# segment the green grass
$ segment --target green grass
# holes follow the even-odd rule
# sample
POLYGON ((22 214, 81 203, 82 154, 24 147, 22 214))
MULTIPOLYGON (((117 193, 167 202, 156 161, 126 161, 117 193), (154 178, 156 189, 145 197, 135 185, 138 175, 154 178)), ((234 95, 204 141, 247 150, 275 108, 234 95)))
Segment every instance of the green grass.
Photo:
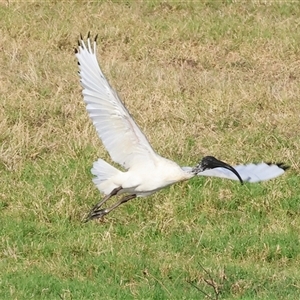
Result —
POLYGON ((101 1, 90 3, 20 3, 4 2, 0 4, 0 67, 0 233, 0 299, 205 299, 217 297, 210 283, 218 290, 220 299, 298 299, 300 286, 300 239, 299 153, 300 149, 299 120, 300 36, 299 23, 300 7, 298 3, 263 2, 242 3, 209 1, 183 3, 150 1, 138 2, 101 1), (213 178, 198 178, 173 186, 145 199, 133 200, 110 214, 101 222, 82 223, 83 216, 102 197, 92 183, 91 164, 99 157, 110 160, 86 114, 81 94, 74 51, 80 33, 99 34, 98 56, 103 70, 158 153, 183 165, 193 165, 206 155, 213 155, 232 164, 256 161, 284 161, 292 168, 280 178, 258 184, 244 184, 213 178))

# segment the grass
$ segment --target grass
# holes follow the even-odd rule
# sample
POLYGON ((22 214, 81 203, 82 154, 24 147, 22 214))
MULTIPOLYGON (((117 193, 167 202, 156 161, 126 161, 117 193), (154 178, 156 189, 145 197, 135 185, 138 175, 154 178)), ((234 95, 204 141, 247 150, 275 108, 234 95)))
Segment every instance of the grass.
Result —
POLYGON ((144 2, 100 2, 82 4, 74 2, 25 3, 1 2, 0 7, 0 63, 2 70, 0 74, 0 270, 0 299, 205 299, 297 299, 300 287, 300 241, 299 153, 300 147, 299 124, 300 33, 299 26, 300 7, 298 3, 268 2, 241 3, 208 1, 183 3, 150 1, 144 2), (73 53, 79 34, 99 33, 99 60, 104 71, 157 151, 183 165, 193 165, 203 156, 211 154, 231 164, 255 161, 284 161, 292 167, 286 174, 269 182, 241 186, 237 183, 219 179, 199 178, 173 186, 148 198, 127 203, 100 222, 81 223, 83 216, 100 197, 91 180, 90 167, 98 157, 110 160, 85 112, 77 72, 77 63, 73 53), (210 283, 219 291, 218 297, 210 283))

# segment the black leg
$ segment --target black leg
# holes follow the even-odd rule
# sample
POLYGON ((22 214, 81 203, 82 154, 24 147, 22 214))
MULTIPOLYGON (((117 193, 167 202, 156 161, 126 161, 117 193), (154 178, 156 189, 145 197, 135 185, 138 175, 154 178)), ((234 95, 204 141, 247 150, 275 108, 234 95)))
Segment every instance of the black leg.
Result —
POLYGON ((93 207, 84 221, 85 222, 89 221, 91 218, 91 217, 96 210, 97 212, 99 208, 107 201, 112 197, 116 195, 122 188, 123 187, 118 187, 118 188, 113 189, 111 193, 107 195, 99 202, 93 207))
POLYGON ((98 209, 91 212, 87 220, 87 221, 90 220, 94 219, 101 218, 112 211, 113 210, 122 204, 125 203, 134 198, 136 198, 136 194, 131 194, 133 195, 128 195, 122 198, 121 200, 110 207, 105 209, 98 209))

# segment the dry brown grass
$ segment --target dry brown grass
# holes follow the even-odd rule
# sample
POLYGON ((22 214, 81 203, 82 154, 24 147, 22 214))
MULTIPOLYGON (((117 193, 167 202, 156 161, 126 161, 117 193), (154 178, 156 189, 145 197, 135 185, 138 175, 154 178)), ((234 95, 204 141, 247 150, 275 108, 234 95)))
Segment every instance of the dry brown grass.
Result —
MULTIPOLYGON (((154 9, 140 3, 120 4, 105 3, 98 5, 90 3, 85 5, 62 3, 43 5, 39 3, 17 3, 1 9, 7 14, 2 22, 1 64, 2 72, 0 89, 2 101, 1 112, 2 162, 10 169, 18 169, 25 160, 35 158, 47 153, 69 153, 76 142, 81 148, 92 143, 97 149, 101 147, 85 112, 80 93, 73 51, 79 32, 100 33, 99 58, 103 69, 154 146, 161 154, 185 162, 198 160, 200 156, 211 153, 233 162, 265 159, 292 162, 294 168, 299 166, 294 156, 299 150, 298 128, 299 124, 299 51, 297 40, 291 45, 291 37, 285 38, 286 33, 296 36, 294 19, 288 18, 274 22, 274 16, 267 14, 267 6, 256 14, 250 13, 256 5, 242 6, 237 5, 220 11, 220 18, 229 18, 229 27, 231 17, 237 23, 236 27, 226 29, 219 26, 213 30, 207 23, 212 10, 204 5, 185 5, 181 8, 171 4, 156 4, 154 9), (179 18, 180 8, 184 12, 180 19, 186 21, 175 23, 173 18, 179 18), (249 19, 258 29, 246 25, 249 19), (208 34, 208 29, 217 34, 216 38, 208 34), (186 149, 189 140, 193 143, 192 149, 186 149), (189 6, 196 6, 192 14, 189 6)), ((98 150, 100 156, 106 153, 98 150)))
MULTIPOLYGON (((60 278, 68 278, 69 272, 77 279, 83 281, 98 274, 93 267, 89 272, 75 269, 74 275, 62 257, 74 248, 74 258, 86 246, 92 257, 107 253, 118 256, 133 257, 139 250, 145 257, 145 265, 148 271, 141 277, 133 277, 125 284, 118 282, 133 297, 140 298, 155 285, 160 286, 174 267, 200 282, 202 277, 194 262, 199 256, 191 256, 188 248, 183 250, 174 236, 191 236, 190 242, 208 262, 221 265, 226 262, 243 267, 250 266, 262 272, 258 277, 263 277, 268 266, 255 265, 254 261, 268 261, 273 247, 260 248, 264 240, 276 232, 284 234, 298 227, 297 210, 287 209, 290 198, 297 201, 296 188, 299 182, 300 118, 300 55, 299 4, 256 2, 228 4, 212 1, 183 3, 151 1, 147 2, 19 2, 1 1, 0 6, 0 105, 0 162, 2 210, 1 214, 5 220, 15 219, 22 223, 33 214, 37 226, 49 228, 51 236, 57 234, 61 247, 66 236, 65 248, 49 261, 44 256, 32 258, 29 245, 21 254, 12 229, 9 238, 3 237, 4 252, 18 262, 18 255, 25 255, 26 267, 47 263, 46 269, 60 278), (282 161, 291 165, 289 184, 282 178, 253 190, 247 186, 242 197, 237 190, 223 185, 215 192, 212 180, 205 181, 200 202, 194 186, 187 183, 153 197, 151 201, 127 206, 128 215, 116 212, 117 221, 112 217, 98 236, 94 228, 82 229, 79 224, 83 209, 89 208, 99 195, 90 181, 89 168, 97 157, 109 159, 86 113, 82 99, 74 53, 79 33, 85 34, 89 31, 99 35, 98 57, 101 67, 156 150, 161 154, 182 164, 192 165, 205 155, 213 155, 232 164, 253 161, 282 161), (218 240, 226 231, 232 217, 238 224, 249 225, 249 238, 256 237, 259 244, 244 251, 244 260, 230 244, 224 253, 211 253, 211 248, 206 245, 218 240), (148 253, 147 247, 155 243, 156 231, 172 244, 171 249, 160 240, 154 254, 148 253), (260 214, 271 222, 261 229, 260 225, 251 225, 260 214), (74 231, 67 226, 76 226, 78 237, 68 240, 68 234, 74 231), (131 224, 140 224, 140 228, 126 234, 131 224), (196 231, 209 237, 197 240, 196 231), (129 246, 127 239, 136 240, 137 244, 129 246), (116 243, 118 238, 123 240, 123 247, 116 243), (162 273, 148 267, 152 264, 162 273), (57 219, 62 220, 60 224, 53 225, 57 219), (220 225, 220 219, 229 221, 220 225), (145 283, 144 293, 140 290, 145 283), (159 258, 153 263, 154 256, 159 258)), ((237 276, 228 293, 237 297, 253 287, 251 279, 240 280, 237 276)), ((297 254, 291 262, 284 254, 278 259, 292 275, 299 260, 297 254)), ((172 286, 162 287, 166 297, 175 296, 177 280, 172 286)), ((275 261, 272 267, 284 283, 290 277, 278 270, 275 261)), ((15 270, 12 261, 5 271, 15 270)), ((38 246, 44 251, 47 241, 38 246)), ((244 249, 246 241, 238 246, 244 249)), ((261 298, 267 295, 260 290, 261 298)), ((104 283, 111 284, 111 278, 104 283)))

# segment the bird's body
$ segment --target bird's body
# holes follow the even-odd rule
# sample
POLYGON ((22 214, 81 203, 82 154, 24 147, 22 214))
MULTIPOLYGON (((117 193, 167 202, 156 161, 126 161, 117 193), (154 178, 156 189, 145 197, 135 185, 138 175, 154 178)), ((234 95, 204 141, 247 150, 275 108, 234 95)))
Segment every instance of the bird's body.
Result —
POLYGON ((163 188, 178 182, 190 179, 191 178, 196 175, 191 171, 184 171, 179 165, 172 161, 158 155, 152 160, 146 160, 138 164, 123 172, 113 167, 101 159, 94 163, 92 173, 98 177, 94 177, 94 182, 101 192, 107 195, 115 188, 122 187, 118 194, 128 193, 129 194, 136 194, 137 197, 144 197, 150 195, 163 188), (101 175, 99 175, 101 171, 101 175))
POLYGON ((81 81, 83 88, 83 95, 87 110, 104 145, 113 160, 127 170, 123 172, 101 159, 95 162, 91 172, 95 176, 93 180, 97 188, 106 196, 91 210, 87 220, 102 217, 120 205, 136 197, 144 197, 150 195, 163 188, 178 182, 187 180, 197 175, 222 177, 236 180, 254 182, 271 179, 282 174, 286 168, 282 165, 271 165, 263 163, 259 164, 240 165, 234 168, 229 165, 210 156, 204 157, 201 162, 194 167, 181 167, 176 163, 157 154, 153 149, 145 136, 139 128, 119 98, 116 92, 112 89, 99 66, 96 55, 96 38, 92 47, 89 35, 86 43, 81 39, 78 44, 78 49, 75 50, 79 65, 81 81), (99 209, 103 204, 112 197, 121 194, 127 194, 118 202, 106 209, 99 209))

